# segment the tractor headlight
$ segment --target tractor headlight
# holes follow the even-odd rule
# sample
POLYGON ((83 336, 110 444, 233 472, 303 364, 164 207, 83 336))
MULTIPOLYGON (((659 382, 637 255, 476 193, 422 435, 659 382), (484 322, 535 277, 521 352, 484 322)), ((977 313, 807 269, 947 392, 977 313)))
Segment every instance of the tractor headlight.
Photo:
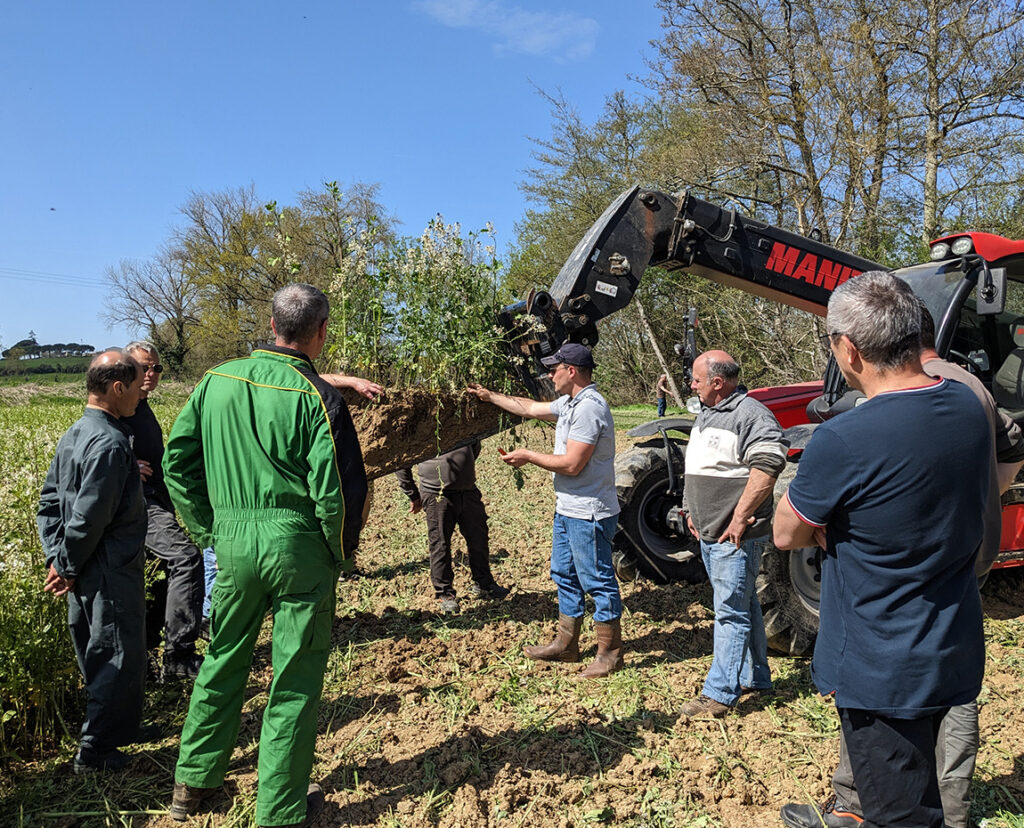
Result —
POLYGON ((948 255, 950 248, 949 244, 945 242, 939 242, 931 246, 930 253, 930 260, 939 260, 944 258, 948 255))
POLYGON ((956 255, 964 255, 971 252, 973 248, 973 241, 969 236, 959 238, 953 241, 951 247, 952 253, 956 255))

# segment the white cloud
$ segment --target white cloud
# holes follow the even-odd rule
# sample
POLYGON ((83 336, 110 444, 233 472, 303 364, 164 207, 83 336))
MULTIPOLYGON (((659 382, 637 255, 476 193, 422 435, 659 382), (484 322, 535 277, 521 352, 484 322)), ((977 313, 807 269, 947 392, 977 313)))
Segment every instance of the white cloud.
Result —
POLYGON ((535 12, 507 4, 501 0, 415 0, 414 6, 447 27, 475 29, 495 38, 494 49, 498 54, 517 53, 536 56, 550 56, 558 60, 574 61, 586 58, 593 52, 599 26, 595 19, 572 13, 535 12))

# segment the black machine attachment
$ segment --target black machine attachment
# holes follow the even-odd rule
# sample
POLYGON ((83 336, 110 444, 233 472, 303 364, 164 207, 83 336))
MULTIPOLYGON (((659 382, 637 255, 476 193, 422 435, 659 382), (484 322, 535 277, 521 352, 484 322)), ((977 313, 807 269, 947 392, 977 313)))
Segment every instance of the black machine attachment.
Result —
POLYGON ((815 240, 777 228, 685 193, 672 195, 635 186, 619 195, 585 234, 556 277, 550 291, 532 291, 525 300, 507 307, 499 314, 499 322, 507 332, 518 375, 532 395, 541 397, 546 370, 539 361, 568 340, 593 347, 598 341, 597 321, 625 307, 632 299, 648 266, 657 266, 672 270, 679 269, 823 316, 831 290, 854 274, 881 267, 875 263, 836 249, 815 240))

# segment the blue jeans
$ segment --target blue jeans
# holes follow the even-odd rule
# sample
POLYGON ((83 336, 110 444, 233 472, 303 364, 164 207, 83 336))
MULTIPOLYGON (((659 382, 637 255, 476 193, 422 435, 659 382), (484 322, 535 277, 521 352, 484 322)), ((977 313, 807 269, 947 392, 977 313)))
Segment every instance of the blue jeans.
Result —
POLYGON ((204 572, 205 584, 205 593, 202 613, 204 618, 209 617, 211 604, 211 595, 217 572, 217 565, 213 546, 203 549, 204 572))
POLYGON ((551 565, 551 577, 557 588, 559 611, 562 615, 578 618, 583 616, 585 609, 585 593, 590 593, 595 603, 594 621, 609 622, 621 617, 622 605, 617 581, 612 564, 612 542, 618 519, 616 515, 602 520, 572 518, 556 513, 554 517, 551 565))
POLYGON ((734 706, 738 701, 742 688, 767 689, 772 686, 762 612, 757 598, 755 584, 763 552, 768 540, 766 536, 744 541, 739 547, 730 542, 712 543, 701 540, 701 552, 714 592, 714 657, 703 691, 705 695, 723 704, 734 706))
POLYGON ((665 416, 667 404, 667 397, 659 397, 657 401, 657 415, 659 418, 665 416))

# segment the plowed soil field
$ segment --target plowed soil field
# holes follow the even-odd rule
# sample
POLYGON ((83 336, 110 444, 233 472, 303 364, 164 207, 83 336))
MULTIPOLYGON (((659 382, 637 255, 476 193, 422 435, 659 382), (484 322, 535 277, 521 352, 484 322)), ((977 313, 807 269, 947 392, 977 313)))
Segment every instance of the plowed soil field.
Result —
MULTIPOLYGON (((578 665, 538 665, 521 656, 522 645, 548 639, 558 614, 547 570, 553 497, 549 475, 530 467, 521 490, 496 453, 513 439, 507 432, 484 442, 479 481, 489 513, 493 567, 497 580, 513 593, 500 603, 466 598, 470 579, 461 538, 454 544, 462 614, 440 617, 429 582, 423 516, 408 514, 408 503, 389 476, 378 480, 358 562, 362 578, 340 582, 332 651, 319 718, 314 775, 323 785, 328 803, 316 826, 582 826, 779 826, 778 808, 787 801, 819 802, 827 795, 838 749, 838 723, 833 706, 813 692, 807 660, 772 657, 775 691, 746 697, 725 719, 682 721, 678 708, 699 692, 711 659, 713 618, 708 585, 624 585, 626 670, 593 683, 577 678, 578 665)), ((148 715, 169 729, 164 741, 137 747, 134 769, 107 779, 71 776, 69 743, 57 754, 7 767, 0 823, 18 824, 20 805, 25 825, 177 825, 165 815, 188 687, 167 685, 152 688, 148 715)), ((1020 570, 994 574, 986 588, 987 676, 980 700, 982 739, 974 790, 974 816, 992 826, 1021 826, 1024 812, 1024 578, 1020 570)), ((208 826, 249 826, 253 821, 260 726, 271 675, 269 622, 257 650, 237 748, 229 770, 228 792, 214 800, 212 812, 191 824, 208 826)), ((538 448, 550 445, 550 428, 520 427, 518 439, 538 448)), ((594 634, 588 621, 583 635, 584 661, 594 657, 594 634)))

